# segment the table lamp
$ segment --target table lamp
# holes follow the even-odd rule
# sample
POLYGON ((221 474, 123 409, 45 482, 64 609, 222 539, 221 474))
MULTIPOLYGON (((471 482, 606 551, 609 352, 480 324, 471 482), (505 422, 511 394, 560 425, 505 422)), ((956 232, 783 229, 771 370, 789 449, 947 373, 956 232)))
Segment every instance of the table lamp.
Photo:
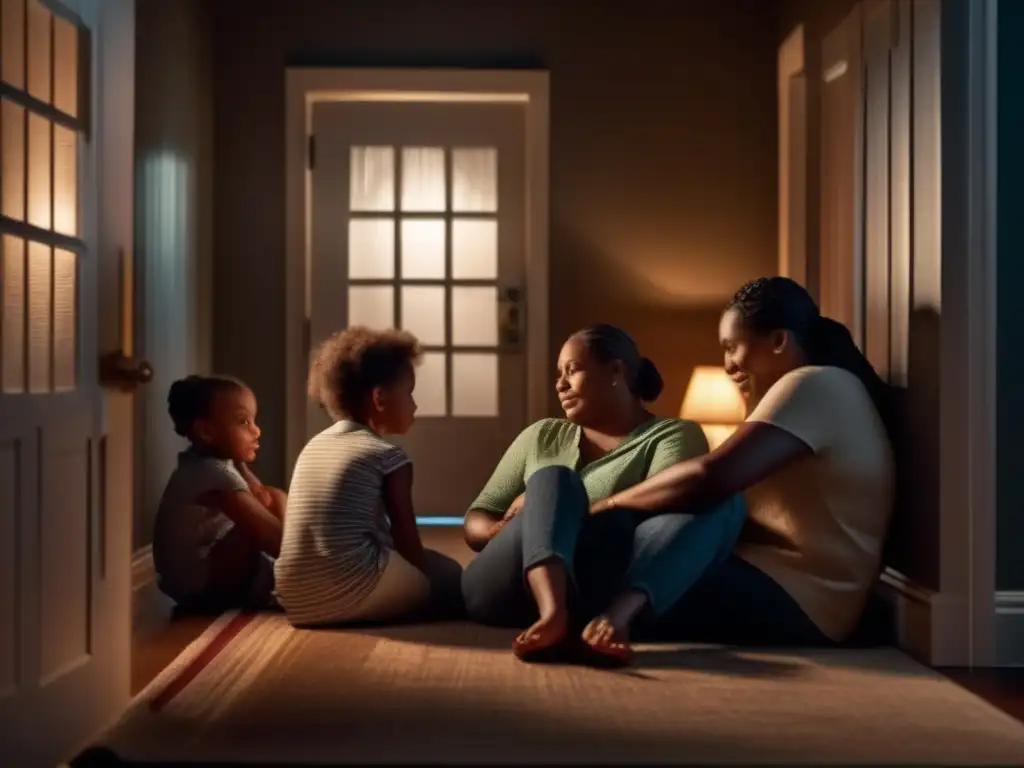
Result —
POLYGON ((715 449, 731 435, 746 416, 746 408, 745 403, 735 383, 728 377, 723 368, 716 366, 696 366, 691 378, 681 407, 680 418, 694 421, 700 424, 707 438, 711 449, 715 449))

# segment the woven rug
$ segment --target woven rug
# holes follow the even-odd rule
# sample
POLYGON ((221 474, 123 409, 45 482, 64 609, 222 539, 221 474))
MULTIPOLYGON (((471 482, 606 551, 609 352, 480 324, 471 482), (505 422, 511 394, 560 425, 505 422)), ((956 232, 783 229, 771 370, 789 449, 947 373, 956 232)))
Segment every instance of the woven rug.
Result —
POLYGON ((527 666, 514 659, 509 650, 512 633, 460 623, 356 630, 293 630, 280 615, 232 613, 222 617, 138 696, 121 720, 97 743, 129 761, 217 764, 484 763, 865 764, 1024 764, 1024 725, 895 649, 762 652, 703 646, 640 646, 635 669, 604 671, 572 666, 527 666))

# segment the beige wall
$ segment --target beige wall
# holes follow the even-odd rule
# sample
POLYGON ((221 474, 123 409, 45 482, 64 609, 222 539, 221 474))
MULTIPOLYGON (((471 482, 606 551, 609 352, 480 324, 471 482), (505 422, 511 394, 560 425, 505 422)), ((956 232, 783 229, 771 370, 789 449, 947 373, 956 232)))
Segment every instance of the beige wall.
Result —
POLYGON ((219 0, 211 6, 214 19, 216 125, 214 363, 219 370, 245 377, 256 389, 267 436, 257 468, 270 480, 281 480, 284 382, 277 362, 283 357, 284 209, 284 69, 288 65, 526 67, 551 70, 551 336, 554 350, 573 329, 592 321, 612 321, 627 327, 664 372, 668 388, 657 410, 676 413, 693 365, 720 360, 715 341, 718 308, 743 281, 775 270, 776 152, 774 4, 737 0, 680 3, 670 19, 655 9, 575 2, 447 4, 383 0, 379 2, 219 0))
POLYGON ((169 383, 188 374, 209 372, 212 362, 212 173, 213 116, 210 23, 204 0, 136 0, 135 229, 135 261, 137 273, 136 324, 137 353, 154 365, 154 380, 137 396, 137 490, 135 547, 150 543, 153 514, 166 481, 176 463, 176 454, 185 444, 173 432, 165 405, 169 383))

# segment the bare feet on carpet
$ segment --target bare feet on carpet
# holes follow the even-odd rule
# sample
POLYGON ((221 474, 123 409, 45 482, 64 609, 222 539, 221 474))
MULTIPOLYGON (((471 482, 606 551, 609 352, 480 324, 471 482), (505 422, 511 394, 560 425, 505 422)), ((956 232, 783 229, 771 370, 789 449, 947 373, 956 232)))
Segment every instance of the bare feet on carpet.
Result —
POLYGON ((602 615, 592 620, 585 628, 582 634, 582 639, 588 650, 588 660, 600 665, 625 666, 632 662, 632 650, 628 638, 628 629, 616 625, 609 616, 602 615))
POLYGON ((632 662, 633 653, 629 640, 629 629, 634 619, 648 605, 648 598, 645 592, 635 589, 624 593, 615 598, 605 612, 591 621, 585 628, 581 636, 587 650, 587 662, 602 666, 626 666, 632 662))
POLYGON ((524 660, 532 660, 538 656, 559 646, 566 638, 568 631, 568 614, 564 611, 556 611, 541 618, 531 626, 517 636, 513 643, 513 650, 516 656, 524 660))

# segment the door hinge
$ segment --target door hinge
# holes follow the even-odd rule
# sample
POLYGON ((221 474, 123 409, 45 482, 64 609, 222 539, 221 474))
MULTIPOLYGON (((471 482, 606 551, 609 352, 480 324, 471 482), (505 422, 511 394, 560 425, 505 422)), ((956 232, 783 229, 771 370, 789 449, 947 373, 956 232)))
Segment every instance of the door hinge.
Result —
POLYGON ((309 135, 308 140, 307 165, 309 170, 313 170, 315 168, 316 158, 316 140, 315 135, 309 135))

